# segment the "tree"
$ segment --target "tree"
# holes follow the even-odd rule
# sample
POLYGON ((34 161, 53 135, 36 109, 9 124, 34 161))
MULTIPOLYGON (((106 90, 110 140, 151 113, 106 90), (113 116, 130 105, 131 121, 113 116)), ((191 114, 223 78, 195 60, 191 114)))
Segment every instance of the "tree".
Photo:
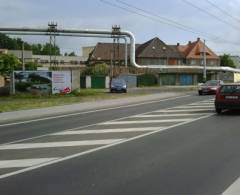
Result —
POLYGON ((233 61, 228 54, 224 54, 223 56, 220 56, 220 66, 226 66, 234 68, 236 68, 236 67, 233 61))
POLYGON ((75 52, 72 52, 67 55, 69 56, 76 56, 75 52))
POLYGON ((33 62, 29 62, 25 64, 25 70, 37 70, 37 68, 43 66, 38 64, 37 64, 33 62))
POLYGON ((104 76, 109 74, 109 68, 107 64, 103 63, 104 64, 95 64, 94 66, 88 67, 86 68, 82 74, 85 75, 100 75, 104 76))
POLYGON ((4 34, 0 33, 0 48, 7 49, 17 50, 21 50, 22 49, 22 45, 24 42, 24 46, 26 50, 31 50, 31 45, 26 42, 25 42, 20 38, 11 38, 8 36, 4 34))
POLYGON ((52 46, 50 50, 50 43, 47 43, 43 45, 38 43, 39 44, 30 44, 26 42, 25 42, 20 38, 11 38, 8 36, 4 34, 0 33, 0 48, 14 50, 21 50, 22 48, 23 42, 24 44, 24 49, 27 50, 32 50, 34 55, 60 55, 60 50, 58 46, 57 45, 54 47, 52 46))
POLYGON ((65 56, 76 56, 75 52, 74 51, 70 53, 65 52, 64 55, 65 56))
POLYGON ((60 55, 60 48, 56 45, 54 48, 53 45, 51 47, 50 43, 47 43, 43 45, 41 53, 43 55, 60 55))
POLYGON ((13 39, 9 38, 7 35, 0 33, 0 48, 7 49, 17 49, 17 42, 13 39))
POLYGON ((1 54, 0 57, 0 74, 4 76, 9 76, 12 71, 17 70, 21 70, 21 64, 20 62, 14 55, 10 54, 1 54))
POLYGON ((32 44, 31 48, 34 55, 41 55, 42 51, 42 45, 40 44, 32 44))

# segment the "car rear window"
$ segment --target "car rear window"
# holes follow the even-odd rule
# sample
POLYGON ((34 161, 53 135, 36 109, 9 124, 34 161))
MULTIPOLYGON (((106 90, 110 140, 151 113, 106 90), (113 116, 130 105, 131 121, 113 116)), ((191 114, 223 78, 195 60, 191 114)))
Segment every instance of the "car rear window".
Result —
POLYGON ((222 86, 221 91, 221 93, 240 93, 240 85, 225 85, 227 86, 222 86))
POLYGON ((217 86, 220 82, 216 80, 210 80, 212 81, 207 81, 206 84, 208 86, 217 86))
POLYGON ((125 81, 120 79, 113 79, 112 82, 112 84, 117 85, 124 85, 125 83, 125 81))

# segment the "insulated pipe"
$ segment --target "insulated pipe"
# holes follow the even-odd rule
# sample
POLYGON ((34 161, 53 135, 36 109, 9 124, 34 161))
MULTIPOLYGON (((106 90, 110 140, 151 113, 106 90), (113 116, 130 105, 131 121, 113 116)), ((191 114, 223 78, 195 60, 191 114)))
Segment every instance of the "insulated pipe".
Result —
POLYGON ((52 30, 47 28, 47 29, 26 28, 0 28, 0 32, 26 32, 45 33, 56 33, 75 34, 92 34, 96 35, 97 34, 105 35, 120 36, 118 35, 126 36, 130 38, 130 61, 132 65, 138 68, 145 68, 148 66, 142 66, 137 64, 135 60, 135 39, 134 34, 128 31, 123 31, 115 32, 108 30, 102 30, 86 29, 80 30, 62 29, 54 29, 52 30))
POLYGON ((77 37, 85 37, 102 38, 119 38, 124 40, 125 44, 125 65, 127 68, 128 64, 128 45, 126 36, 110 35, 112 36, 106 35, 101 35, 85 34, 70 34, 54 33, 38 33, 22 32, 5 32, 5 34, 12 35, 25 35, 42 36, 48 36, 52 35, 56 36, 60 36, 77 37))
MULTIPOLYGON (((204 68, 203 66, 196 66, 180 65, 148 65, 150 66, 146 66, 149 68, 163 70, 167 70, 176 69, 181 70, 188 69, 203 70, 204 68)), ((240 69, 230 68, 232 67, 216 66, 210 66, 206 67, 207 70, 210 71, 226 71, 231 72, 240 73, 240 69)))
MULTIPOLYGON (((162 65, 156 65, 142 66, 137 64, 135 60, 135 39, 134 34, 128 31, 123 31, 115 32, 107 30, 95 30, 91 29, 77 30, 66 29, 62 30, 56 29, 51 30, 47 28, 47 29, 26 28, 0 28, 0 32, 4 32, 8 31, 13 32, 27 32, 46 33, 56 33, 75 34, 92 34, 97 35, 101 34, 102 35, 118 35, 126 36, 130 38, 130 61, 132 65, 138 68, 147 68, 166 69, 171 69, 176 68, 181 70, 182 69, 203 69, 203 67, 201 66, 182 66, 162 65)), ((208 70, 225 71, 236 72, 240 73, 240 70, 228 67, 207 67, 208 70)))

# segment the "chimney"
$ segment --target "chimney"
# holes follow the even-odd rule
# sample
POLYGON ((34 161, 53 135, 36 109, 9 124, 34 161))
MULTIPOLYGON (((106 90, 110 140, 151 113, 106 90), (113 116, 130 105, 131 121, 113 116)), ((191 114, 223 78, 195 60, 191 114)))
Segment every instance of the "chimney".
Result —
POLYGON ((200 41, 200 38, 198 36, 197 41, 200 41))
POLYGON ((177 43, 177 46, 180 46, 180 43, 177 43))
POLYGON ((191 41, 189 41, 188 44, 191 44, 191 41))

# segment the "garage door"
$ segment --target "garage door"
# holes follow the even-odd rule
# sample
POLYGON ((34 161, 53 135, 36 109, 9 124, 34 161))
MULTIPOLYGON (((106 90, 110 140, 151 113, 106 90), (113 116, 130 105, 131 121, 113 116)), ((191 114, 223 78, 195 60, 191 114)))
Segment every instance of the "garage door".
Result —
POLYGON ((160 76, 162 86, 163 85, 176 85, 176 75, 170 74, 161 74, 160 76))
POLYGON ((192 85, 193 83, 193 76, 191 75, 186 75, 188 74, 184 75, 180 75, 180 85, 192 85))
POLYGON ((91 82, 92 88, 99 89, 101 89, 105 88, 105 76, 95 76, 91 77, 91 82))

